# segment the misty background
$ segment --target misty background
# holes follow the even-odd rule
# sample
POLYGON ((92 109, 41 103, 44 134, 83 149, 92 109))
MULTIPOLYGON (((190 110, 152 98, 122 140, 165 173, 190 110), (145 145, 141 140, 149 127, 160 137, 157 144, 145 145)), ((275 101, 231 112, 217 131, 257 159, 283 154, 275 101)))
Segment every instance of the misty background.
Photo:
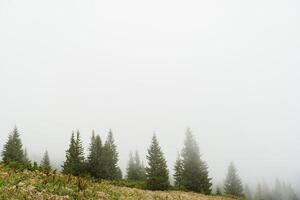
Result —
POLYGON ((171 171, 178 153, 182 148, 185 130, 189 126, 197 138, 203 158, 208 163, 210 176, 215 184, 224 181, 229 161, 234 162, 244 183, 253 184, 263 180, 272 184, 276 178, 291 183, 295 190, 300 190, 300 162, 299 158, 300 146, 300 67, 300 2, 296 0, 280 1, 265 0, 261 1, 224 1, 220 0, 204 1, 111 1, 107 2, 92 0, 87 1, 67 0, 42 1, 38 0, 16 1, 0 0, 0 143, 1 149, 13 127, 17 124, 24 145, 27 149, 31 159, 39 161, 45 150, 49 151, 51 161, 57 166, 62 165, 72 130, 79 129, 86 149, 93 129, 105 139, 109 129, 112 129, 118 148, 121 168, 125 174, 129 151, 138 150, 144 159, 152 134, 156 132, 171 171))

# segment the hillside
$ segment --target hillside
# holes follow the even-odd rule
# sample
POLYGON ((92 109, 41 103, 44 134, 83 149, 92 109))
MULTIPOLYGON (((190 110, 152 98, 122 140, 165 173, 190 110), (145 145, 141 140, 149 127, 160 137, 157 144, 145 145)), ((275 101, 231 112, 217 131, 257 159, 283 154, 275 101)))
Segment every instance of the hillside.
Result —
POLYGON ((90 179, 73 177, 74 176, 66 176, 59 173, 52 173, 46 174, 39 171, 22 171, 12 170, 0 164, 0 199, 35 199, 39 200, 46 199, 58 200, 71 199, 155 199, 182 200, 186 199, 193 200, 229 200, 232 198, 212 196, 205 196, 200 194, 189 192, 172 191, 164 192, 154 191, 156 192, 131 188, 115 186, 106 181, 100 182, 94 182, 90 179))

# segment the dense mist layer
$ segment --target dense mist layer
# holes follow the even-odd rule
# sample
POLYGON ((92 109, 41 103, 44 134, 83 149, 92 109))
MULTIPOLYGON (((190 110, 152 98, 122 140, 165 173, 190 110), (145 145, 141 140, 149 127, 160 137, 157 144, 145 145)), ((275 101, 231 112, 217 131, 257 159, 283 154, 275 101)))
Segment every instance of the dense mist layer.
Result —
POLYGON ((216 0, 207 2, 153 1, 147 3, 139 1, 100 2, 96 1, 55 1, 44 2, 36 0, 20 1, 0 1, 0 147, 4 144, 10 131, 17 125, 30 158, 39 161, 46 148, 55 166, 60 166, 65 158, 65 151, 72 131, 79 129, 86 149, 93 129, 105 139, 109 128, 113 130, 118 148, 121 168, 125 169, 130 151, 138 150, 144 159, 154 131, 157 134, 168 163, 169 169, 172 170, 177 154, 181 150, 186 127, 190 126, 198 141, 203 159, 207 162, 213 182, 218 184, 224 181, 229 163, 233 161, 242 180, 255 188, 257 182, 275 183, 276 178, 293 185, 295 189, 300 188, 300 162, 298 158, 300 150, 299 106, 300 96, 300 56, 300 25, 299 2, 295 0, 281 1, 253 1, 249 2, 216 0))

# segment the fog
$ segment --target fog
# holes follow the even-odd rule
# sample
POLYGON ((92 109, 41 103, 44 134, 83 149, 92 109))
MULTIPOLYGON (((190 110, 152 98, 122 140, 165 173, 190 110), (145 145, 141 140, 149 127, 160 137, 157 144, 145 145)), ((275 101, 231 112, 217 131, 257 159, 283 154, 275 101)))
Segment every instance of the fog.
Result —
POLYGON ((224 180, 228 164, 233 160, 244 183, 254 184, 258 181, 272 182, 277 178, 292 184, 295 189, 300 188, 300 128, 299 124, 300 116, 300 2, 295 0, 277 1, 272 0, 236 1, 213 0, 209 1, 94 1, 59 0, 47 1, 34 0, 20 1, 0 0, 0 150, 13 126, 18 125, 23 142, 32 160, 39 160, 46 148, 53 163, 57 166, 62 164, 72 130, 80 130, 86 150, 93 128, 104 140, 109 129, 113 131, 118 148, 121 168, 125 171, 129 151, 138 150, 144 159, 154 131, 157 135, 171 171, 177 155, 183 144, 185 129, 190 127, 198 140, 202 157, 208 163, 210 175, 217 184, 224 180))

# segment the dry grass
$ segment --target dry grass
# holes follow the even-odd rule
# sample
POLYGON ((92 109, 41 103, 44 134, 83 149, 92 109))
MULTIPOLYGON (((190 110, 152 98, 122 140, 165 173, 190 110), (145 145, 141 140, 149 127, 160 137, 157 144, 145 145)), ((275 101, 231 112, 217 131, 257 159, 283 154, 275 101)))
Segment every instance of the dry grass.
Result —
POLYGON ((200 194, 190 192, 172 191, 168 191, 164 192, 160 191, 150 191, 124 187, 115 186, 106 181, 100 183, 84 178, 79 178, 71 176, 65 176, 59 173, 53 173, 45 174, 39 171, 14 171, 0 164, 0 199, 29 199, 40 200, 49 199, 54 200, 77 199, 99 199, 108 200, 112 199, 129 200, 134 200, 138 199, 143 200, 215 200, 229 200, 233 198, 217 196, 207 196, 200 194))

